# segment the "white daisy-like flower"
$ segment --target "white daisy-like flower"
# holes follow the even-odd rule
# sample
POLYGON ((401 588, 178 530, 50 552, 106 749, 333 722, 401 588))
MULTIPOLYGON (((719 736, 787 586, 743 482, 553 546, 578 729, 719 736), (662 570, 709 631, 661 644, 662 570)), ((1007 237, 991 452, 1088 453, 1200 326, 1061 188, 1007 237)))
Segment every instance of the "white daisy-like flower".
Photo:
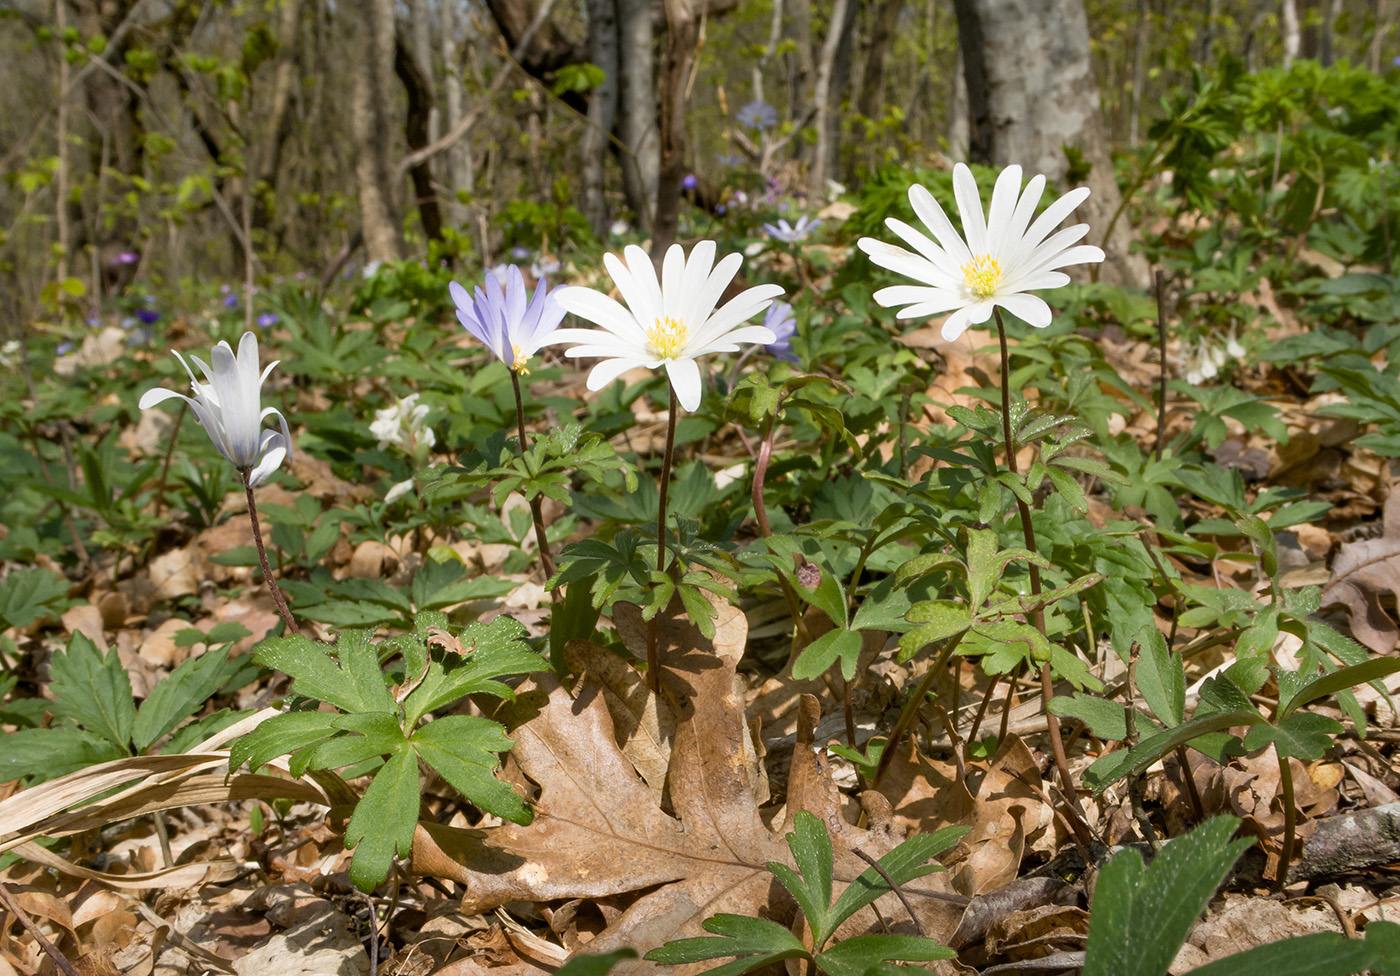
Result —
POLYGON ((1071 280, 1060 269, 1074 264, 1103 261, 1106 255, 1098 246, 1078 244, 1089 230, 1088 224, 1079 224, 1051 233, 1090 193, 1087 187, 1076 188, 1055 201, 1037 218, 1034 213, 1047 181, 1043 175, 1033 176, 1022 191, 1022 167, 1013 164, 1002 171, 994 187, 989 212, 984 215, 975 179, 966 164, 956 165, 952 181, 964 232, 960 236, 930 191, 916 183, 907 191, 915 212, 934 238, 894 217, 885 222, 915 252, 871 238, 862 238, 857 244, 876 264, 923 282, 918 285, 899 285, 881 289, 873 296, 883 307, 905 305, 896 315, 903 319, 951 313, 941 328, 944 340, 953 341, 969 327, 988 321, 997 305, 1032 325, 1043 329, 1052 321, 1050 307, 1031 291, 1062 286, 1071 280))
POLYGON ((716 305, 743 263, 742 255, 733 252, 715 264, 716 242, 707 240, 696 244, 687 260, 681 245, 673 244, 665 255, 659 282, 648 253, 634 244, 624 250, 625 260, 612 253, 604 254, 604 264, 627 306, 594 289, 580 286, 564 287, 557 292, 557 301, 564 309, 601 327, 597 329, 560 329, 547 343, 576 343, 564 353, 570 357, 595 357, 604 360, 592 368, 587 383, 589 390, 599 390, 633 367, 664 368, 681 407, 693 412, 701 401, 702 383, 696 358, 709 353, 737 351, 740 343, 769 344, 778 340, 768 327, 742 325, 782 293, 781 285, 765 284, 746 289, 716 310, 716 305))

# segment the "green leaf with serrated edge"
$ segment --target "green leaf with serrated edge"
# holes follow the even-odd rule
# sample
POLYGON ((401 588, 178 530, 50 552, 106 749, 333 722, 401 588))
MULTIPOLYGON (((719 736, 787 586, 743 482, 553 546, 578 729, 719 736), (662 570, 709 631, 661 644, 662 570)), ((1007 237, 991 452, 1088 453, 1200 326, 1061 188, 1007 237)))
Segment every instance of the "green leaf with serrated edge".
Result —
POLYGON ((1032 505, 1034 501, 1033 492, 1025 485, 1023 476, 1007 471, 1000 471, 996 477, 996 481, 1011 490, 1018 499, 1028 505, 1032 505))
POLYGON ((130 748, 136 713, 130 678, 114 648, 104 655, 86 635, 75 631, 65 650, 53 655, 50 666, 50 688, 56 699, 49 709, 56 715, 73 719, 92 733, 100 735, 125 750, 130 748))
POLYGON ((1371 932, 1368 927, 1365 941, 1348 938, 1340 933, 1324 932, 1283 939, 1225 957, 1190 971, 1189 976, 1337 976, 1353 976, 1372 968, 1374 949, 1371 943, 1371 932))
POLYGON ((343 669, 349 674, 358 699, 358 707, 345 711, 354 712, 376 712, 398 714, 398 710, 387 687, 385 677, 379 662, 378 649, 370 632, 353 630, 339 633, 335 649, 343 669))
POLYGON ((978 493, 978 521, 984 524, 989 524, 995 521, 1002 508, 1002 490, 998 482, 992 479, 986 479, 978 493))
POLYGON ((1375 659, 1314 677, 1301 687, 1292 697, 1280 704, 1280 715, 1285 716, 1312 702, 1350 687, 1377 680, 1400 670, 1400 658, 1387 657, 1375 659))
POLYGON ((999 600, 987 606, 981 615, 987 617, 996 614, 1027 614, 1065 598, 1080 593, 1103 581, 1105 577, 1103 573, 1090 573, 1064 586, 1043 591, 1037 595, 1030 594, 999 600))
POLYGON ((416 731, 412 740, 421 758, 473 804, 488 812, 518 824, 530 824, 533 814, 511 787, 495 777, 493 772, 500 762, 497 754, 508 751, 512 744, 499 724, 477 716, 448 716, 429 723, 416 731))
POLYGON ((1051 465, 1046 473, 1055 488, 1076 513, 1085 514, 1088 510, 1088 502, 1084 490, 1075 478, 1059 468, 1051 465))
POLYGON ((432 680, 426 680, 408 696, 404 703, 407 725, 411 727, 425 714, 470 694, 484 693, 509 699, 514 697, 510 687, 494 679, 500 676, 526 674, 545 669, 548 663, 531 649, 522 639, 525 633, 523 626, 510 617, 500 616, 488 623, 472 622, 457 637, 466 654, 451 655, 444 661, 435 658, 428 669, 432 680))
POLYGON ((896 583, 901 586, 920 576, 933 572, 951 572, 961 574, 966 570, 960 561, 946 554, 934 552, 921 554, 907 560, 896 569, 895 577, 896 583))
POLYGON ((636 950, 629 947, 623 947, 606 953, 575 955, 554 972, 554 976, 607 976, 619 962, 637 957, 636 950))
MULTIPOLYGON (((880 964, 895 961, 925 961, 957 957, 957 952, 930 938, 879 933, 853 937, 842 941, 816 956, 817 969, 829 976, 864 976, 880 964)), ((897 969, 901 974, 907 970, 897 969)))
POLYGON ((894 577, 886 577, 860 601, 852 618, 851 630, 875 630, 893 633, 909 629, 906 616, 911 607, 908 587, 897 586, 894 577))
POLYGON ((1006 565, 997 561, 997 535, 994 529, 969 529, 967 578, 971 605, 974 609, 981 608, 996 585, 1006 565))
POLYGON ((352 734, 335 737, 318 743, 312 748, 299 750, 288 767, 292 775, 299 776, 307 769, 338 769, 395 752, 403 748, 406 740, 396 718, 384 713, 364 713, 334 716, 336 727, 352 734))
POLYGON ((1265 575, 1271 578, 1278 574, 1277 557, 1277 544, 1273 532, 1263 520, 1253 515, 1246 515, 1234 524, 1259 548, 1262 560, 1262 567, 1265 575))
POLYGON ((238 668, 238 662, 230 660, 224 652, 211 651, 198 658, 190 658, 182 663, 165 679, 157 683, 138 711, 132 733, 136 751, 141 753, 187 718, 201 709, 206 701, 221 689, 232 672, 238 668))
MULTIPOLYGON (((765 968, 787 959, 810 957, 796 937, 776 923, 763 919, 748 919, 738 916, 716 915, 704 923, 705 928, 712 931, 711 922, 740 919, 768 927, 775 931, 767 932, 767 939, 756 948, 738 949, 738 940, 727 938, 702 937, 677 940, 648 953, 644 958, 652 961, 665 963, 674 958, 696 961, 739 954, 740 958, 719 966, 705 970, 706 976, 738 976, 765 968), (789 938, 784 941, 779 935, 780 931, 789 938)), ((753 939, 742 944, 753 945, 753 939)))
POLYGON ((417 759, 413 749, 406 747, 387 761, 376 774, 360 799, 345 831, 345 846, 353 851, 349 872, 350 881, 367 894, 385 880, 396 856, 407 856, 411 851, 420 805, 417 759))
POLYGON ((717 609, 709 600, 702 591, 695 587, 682 585, 676 589, 690 620, 706 639, 713 639, 715 635, 714 620, 718 613, 717 609))
POLYGON ((793 666, 793 677, 800 680, 818 677, 839 660, 845 680, 850 681, 854 676, 862 645, 862 640, 859 633, 846 630, 833 630, 819 637, 802 650, 793 666))
POLYGON ((1185 674, 1181 658, 1168 649, 1164 635, 1153 625, 1144 625, 1135 637, 1138 653, 1133 675, 1137 688, 1153 713, 1167 726, 1179 726, 1184 719, 1185 695, 1185 674))
POLYGON ((252 731, 236 740, 230 747, 229 770, 235 771, 246 762, 254 772, 272 759, 285 755, 339 733, 341 728, 336 724, 337 714, 328 712, 305 711, 286 713, 269 718, 252 731))
MULTIPOLYGON (((1209 712, 1205 715, 1197 715, 1182 724, 1147 737, 1130 750, 1121 767, 1116 767, 1118 778, 1139 773, 1179 746, 1208 733, 1217 732, 1236 726, 1251 726, 1263 721, 1263 717, 1253 708, 1246 711, 1209 712)), ((1094 789, 1096 794, 1101 793, 1113 781, 1102 781, 1094 789)))
POLYGON ((1245 748, 1251 751, 1262 748, 1273 743, 1280 758, 1290 756, 1308 762, 1319 759, 1333 743, 1333 737, 1345 729, 1340 723, 1328 717, 1308 712, 1296 712, 1281 719, 1277 724, 1261 723, 1250 729, 1243 740, 1245 748))
POLYGON ((814 945, 821 946, 832 933, 828 925, 828 912, 831 906, 834 863, 833 850, 825 824, 809 811, 800 811, 795 818, 795 830, 785 836, 801 877, 785 864, 770 862, 768 867, 790 891, 800 906, 814 934, 814 945))
POLYGON ((1212 819, 1179 838, 1170 841, 1156 854, 1150 867, 1145 869, 1141 854, 1132 848, 1118 853, 1101 869, 1094 893, 1083 976, 1164 976, 1194 923, 1239 856, 1252 844, 1252 840, 1230 840, 1240 821, 1224 816, 1212 819))
POLYGON ((799 594, 808 602, 816 606, 831 619, 836 626, 844 628, 847 624, 846 599, 844 591, 840 583, 827 567, 812 562, 811 566, 819 570, 820 578, 816 586, 809 588, 801 584, 795 571, 783 571, 799 594))
POLYGON ((70 585, 64 577, 43 568, 23 568, 9 573, 0 584, 0 630, 16 627, 25 627, 37 620, 57 615, 57 605, 65 601, 70 585))
POLYGON ((293 678, 292 693, 331 704, 345 711, 365 711, 353 680, 331 657, 329 648, 301 634, 295 634, 265 639, 254 652, 254 659, 263 666, 286 673, 293 678))
POLYGON ((40 781, 51 780, 102 762, 125 758, 129 755, 128 751, 103 737, 66 723, 47 728, 34 728, 5 733, 0 751, 0 783, 33 776, 40 781))
POLYGON ((1096 738, 1110 741, 1121 741, 1127 738, 1126 709, 1121 703, 1082 693, 1077 693, 1070 697, 1058 695, 1050 701, 1049 711, 1056 716, 1079 718, 1096 738))
POLYGON ((1063 679, 1069 681, 1077 690, 1086 688, 1096 691, 1102 691, 1103 684, 1093 675, 1088 666, 1078 655, 1052 642, 1050 646, 1050 654, 1049 663, 1055 673, 1063 679))
MULTIPOLYGON (((963 826, 950 826, 931 833, 922 833, 908 839, 877 860, 880 867, 897 885, 903 885, 920 877, 943 870, 942 865, 926 863, 931 859, 955 844, 971 828, 963 826)), ((890 890, 889 884, 879 872, 873 867, 868 869, 846 888, 831 909, 829 923, 833 931, 852 915, 890 890)))

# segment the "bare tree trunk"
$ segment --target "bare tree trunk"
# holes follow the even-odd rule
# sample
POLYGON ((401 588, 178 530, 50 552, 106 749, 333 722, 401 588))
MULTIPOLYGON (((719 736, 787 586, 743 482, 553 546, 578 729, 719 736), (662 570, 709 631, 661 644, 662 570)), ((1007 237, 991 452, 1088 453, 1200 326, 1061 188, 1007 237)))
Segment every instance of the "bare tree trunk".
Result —
POLYGON ((968 97, 968 88, 961 44, 957 52, 954 72, 950 78, 948 102, 949 118, 947 132, 950 156, 955 160, 964 161, 970 159, 971 127, 971 115, 968 97))
POLYGON ((1393 26, 1394 13, 1385 0, 1373 0, 1372 5, 1374 27, 1372 34, 1368 56, 1368 67, 1371 72, 1379 74, 1381 70, 1381 54, 1386 36, 1390 33, 1393 26))
POLYGON ((794 50, 789 54, 788 103, 795 115, 799 107, 808 104, 809 86, 812 82, 814 71, 812 56, 811 9, 809 0, 785 0, 790 12, 794 50))
MULTIPOLYGON (((57 241, 56 268, 56 280, 61 283, 69 276, 69 250, 71 245, 68 208, 69 204, 68 139, 68 116, 67 93, 69 82, 69 65, 66 57, 60 55, 58 62, 59 68, 56 131, 56 146, 57 168, 55 175, 56 205, 55 210, 57 241)), ((67 25, 66 0, 55 0, 55 33, 61 37, 65 34, 67 25)))
MULTIPOLYGON (((394 63, 395 71, 407 92, 408 106, 404 124, 405 140, 410 152, 423 148, 431 141, 430 133, 435 101, 429 80, 422 70, 420 61, 409 48, 407 38, 400 32, 396 32, 395 56, 394 63)), ((442 241, 442 218, 431 173, 431 161, 425 160, 408 169, 414 190, 414 204, 418 210, 424 233, 429 240, 442 241)))
POLYGON ((360 14, 353 63, 351 126, 362 228, 368 257, 375 261, 397 260, 402 254, 400 222, 393 203, 394 188, 390 178, 391 171, 387 157, 388 142, 390 81, 394 56, 394 21, 393 0, 359 0, 360 14))
POLYGON ((617 8, 614 0, 587 0, 589 59, 603 71, 603 82, 590 93, 588 116, 589 124, 581 141, 582 168, 581 172, 583 212, 596 236, 605 238, 609 218, 605 195, 606 160, 609 147, 609 138, 616 124, 619 95, 618 69, 619 65, 617 8))
MULTIPOLYGON (((444 64, 444 107, 442 125, 445 131, 451 131, 462 117, 464 95, 461 76, 462 67, 458 37, 459 29, 457 0, 443 0, 440 7, 442 21, 441 52, 444 64)), ((456 192, 463 189, 470 190, 474 182, 473 163, 469 144, 459 141, 443 152, 443 180, 448 189, 447 218, 452 227, 460 226, 466 222, 465 208, 457 201, 456 192)))
POLYGON ((812 103, 817 140, 813 153, 809 182, 809 192, 819 193, 823 191, 827 179, 834 176, 833 160, 838 150, 839 120, 833 100, 839 100, 841 91, 835 84, 840 51, 843 44, 849 44, 849 35, 857 0, 835 0, 830 23, 817 66, 812 96, 812 103))
POLYGON ((1150 42, 1151 12, 1149 0, 1139 0, 1139 22, 1135 45, 1132 75, 1130 103, 1129 134, 1130 145, 1135 146, 1139 143, 1142 94, 1146 79, 1145 62, 1147 48, 1150 42))
POLYGON ((440 134, 440 119, 436 96, 433 90, 433 49, 431 32, 432 23, 429 0, 409 0, 411 50, 424 79, 427 80, 429 92, 432 96, 427 124, 427 138, 429 142, 436 140, 440 134))
POLYGON ((1301 49, 1301 35, 1296 0, 1281 0, 1281 23, 1283 47, 1283 68, 1288 69, 1298 57, 1301 49))
POLYGON ((1321 30, 1318 55, 1320 63, 1325 67, 1331 66, 1334 59, 1333 45, 1334 41, 1334 28, 1336 19, 1342 12, 1342 0, 1324 0, 1325 5, 1321 30))
POLYGON ((869 119, 878 121, 884 113, 886 70, 895 31, 906 0, 881 0, 874 15, 861 84, 858 105, 859 113, 869 119))
POLYGON ((684 176, 685 124, 688 81, 693 60, 698 29, 698 16, 692 0, 664 0, 667 29, 667 50, 662 84, 660 169, 656 209, 652 235, 652 259, 659 265, 666 250, 675 240, 678 228, 678 214, 681 195, 681 182, 684 176))
POLYGON ((1140 255, 1130 255, 1131 234, 1126 220, 1114 221, 1112 239, 1102 243, 1094 237, 1105 232, 1122 201, 1107 150, 1098 92, 1090 62, 1088 27, 1082 0, 955 0, 969 93, 972 159, 998 166, 1020 163, 1031 173, 1042 173, 1052 180, 1062 180, 1069 166, 1063 146, 1079 147, 1091 167, 1087 182, 1093 193, 1078 212, 1091 226, 1090 240, 1103 245, 1108 256, 1099 278, 1114 284, 1147 285, 1148 268, 1140 255))
POLYGON ((653 52, 653 30, 650 0, 618 0, 621 81, 620 136, 625 148, 623 167, 624 188, 629 206, 633 209, 642 228, 651 228, 655 213, 660 167, 660 137, 657 127, 655 60, 653 52))

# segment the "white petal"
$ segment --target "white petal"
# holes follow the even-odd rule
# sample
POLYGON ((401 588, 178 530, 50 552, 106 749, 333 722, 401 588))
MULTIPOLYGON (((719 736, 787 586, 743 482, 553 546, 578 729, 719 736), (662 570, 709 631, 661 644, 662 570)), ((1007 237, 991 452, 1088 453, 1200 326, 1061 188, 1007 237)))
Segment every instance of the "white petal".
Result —
POLYGON ((684 310, 689 322, 703 323, 708 320, 726 290, 737 274, 743 262, 743 255, 736 252, 725 256, 708 275, 703 284, 690 299, 694 303, 684 310))
POLYGON ((1022 241, 1044 191, 1046 177, 1037 173, 1026 185, 1002 240, 1001 253, 1003 260, 1013 258, 1022 241))
POLYGON ((966 307, 956 311, 947 318, 942 326, 941 333, 944 340, 951 342, 960 337, 968 328, 972 324, 970 314, 970 307, 966 307))
POLYGON ((172 398, 178 398, 189 404, 193 403, 191 398, 181 393, 161 388, 154 388, 143 393, 138 403, 139 409, 144 410, 172 398))
MULTIPOLYGON (((285 443, 286 453, 288 462, 293 462, 293 444, 286 420, 281 411, 273 407, 268 407, 262 411, 259 420, 259 424, 269 416, 273 415, 277 417, 285 443)), ((266 444, 266 434, 262 442, 266 444)))
POLYGON ((681 407, 690 413, 696 410, 700 404, 702 392, 702 384, 698 364, 691 358, 666 360, 664 366, 681 407))
MULTIPOLYGON (((634 315, 615 300, 593 289, 580 286, 569 286, 558 291, 557 301, 566 311, 596 324, 618 336, 639 343, 646 343, 645 333, 634 315)), ((548 338, 542 345, 578 340, 568 337, 582 329, 560 329, 548 338)))
POLYGON ((733 275, 719 284, 712 299, 706 300, 712 278, 718 277, 718 271, 728 267, 732 263, 736 273, 743 256, 736 255, 738 262, 729 262, 728 254, 718 270, 714 267, 717 244, 712 240, 702 240, 695 245, 685 265, 685 270, 681 285, 681 292, 683 296, 683 315, 695 316, 694 321, 703 321, 710 313, 733 275))
POLYGON ((1046 209, 1031 225, 1023 239, 1022 246, 1028 251, 1035 248, 1081 203, 1089 196, 1090 192, 1088 187, 1080 187, 1072 190, 1049 205, 1046 209))
POLYGON ((591 391, 597 391, 607 386, 628 370, 646 365, 644 361, 633 359, 619 359, 606 359, 594 366, 587 379, 587 388, 591 391))
POLYGON ((677 321, 684 321, 689 311, 685 304, 683 281, 686 276, 686 262, 683 249, 679 244, 674 243, 668 248, 663 260, 661 288, 664 315, 677 321))
POLYGON ((975 178, 966 164, 958 163, 954 169, 953 182, 955 199, 958 205, 967 246, 972 255, 987 254, 987 235, 985 218, 975 178))
POLYGON ((1052 316, 1048 304, 1037 296, 1029 294, 1015 294, 997 298, 997 303, 1014 315, 1036 328, 1045 328, 1050 324, 1052 316))
POLYGON ((876 265, 928 284, 947 287, 958 280, 939 267, 928 257, 912 253, 896 246, 865 237, 858 243, 876 265))
POLYGON ((722 306, 696 333, 692 334, 685 350, 702 348, 719 337, 765 309, 773 299, 783 294, 783 287, 777 284, 764 284, 747 289, 722 306))
POLYGON ((958 267, 968 262, 971 257, 967 244, 953 226, 941 206, 929 191, 921 185, 915 184, 909 188, 909 199, 918 218, 930 229, 941 248, 958 267))
POLYGON ((1011 226, 1012 218, 1018 204, 1022 180, 1022 168, 1014 164, 1003 169, 995 182, 987 219, 987 252, 994 255, 1002 253, 1011 226))

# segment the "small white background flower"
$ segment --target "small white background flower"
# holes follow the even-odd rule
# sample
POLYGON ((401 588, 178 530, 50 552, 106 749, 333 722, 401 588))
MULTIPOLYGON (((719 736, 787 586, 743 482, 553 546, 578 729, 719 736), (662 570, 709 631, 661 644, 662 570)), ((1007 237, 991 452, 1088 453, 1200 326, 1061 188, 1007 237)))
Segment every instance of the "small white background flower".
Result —
POLYGON ((375 419, 370 425, 370 433, 378 439, 378 447, 382 450, 392 445, 411 455, 416 454, 419 449, 431 449, 436 442, 433 430, 424 422, 430 408, 425 404, 418 404, 419 393, 414 393, 397 400, 394 404, 376 411, 375 419))
POLYGON ((274 407, 260 409, 261 386, 278 362, 270 363, 260 374, 257 338, 253 332, 244 332, 236 356, 226 341, 219 342, 211 351, 212 368, 197 357, 191 356, 208 382, 201 383, 177 350, 176 356, 189 374, 194 397, 163 388, 148 390, 139 401, 140 408, 145 410, 171 398, 184 399, 204 427, 218 452, 246 475, 250 486, 259 485, 291 455, 292 444, 285 417, 274 407), (262 422, 269 416, 277 416, 281 431, 262 430, 262 422))
POLYGON ((599 325, 600 329, 560 329, 547 342, 577 343, 566 351, 568 357, 596 357, 603 360, 590 371, 587 388, 598 391, 631 368, 665 369, 680 405, 689 412, 698 408, 703 388, 696 358, 709 353, 737 351, 740 343, 773 343, 777 338, 767 327, 742 325, 783 292, 780 285, 766 284, 747 289, 716 310, 717 303, 743 263, 742 255, 731 253, 715 264, 716 243, 708 240, 696 244, 687 260, 680 244, 672 245, 665 256, 659 281, 649 255, 635 244, 624 249, 625 261, 610 252, 603 261, 627 307, 594 289, 578 286, 564 287, 557 294, 559 304, 571 313, 599 325))
POLYGON ((917 285, 898 285, 881 289, 873 296, 884 307, 903 305, 898 318, 916 318, 952 312, 942 326, 943 339, 953 341, 970 326, 988 321, 997 305, 1035 327, 1047 327, 1052 319, 1048 304, 1030 291, 1063 286, 1071 280, 1060 269, 1073 264, 1104 261, 1104 253, 1098 246, 1077 244, 1088 232, 1089 224, 1079 224, 1051 233, 1089 194, 1089 188, 1076 188, 1050 204, 1038 218, 1034 215, 1046 184, 1044 175, 1033 176, 1022 191, 1022 169, 1015 165, 1005 168, 996 181, 989 210, 985 215, 971 169, 960 163, 954 168, 953 185, 963 230, 960 236, 931 192, 916 183, 907 191, 914 211, 933 237, 896 218, 887 218, 886 225, 915 251, 864 237, 857 244, 876 264, 922 282, 917 285))

